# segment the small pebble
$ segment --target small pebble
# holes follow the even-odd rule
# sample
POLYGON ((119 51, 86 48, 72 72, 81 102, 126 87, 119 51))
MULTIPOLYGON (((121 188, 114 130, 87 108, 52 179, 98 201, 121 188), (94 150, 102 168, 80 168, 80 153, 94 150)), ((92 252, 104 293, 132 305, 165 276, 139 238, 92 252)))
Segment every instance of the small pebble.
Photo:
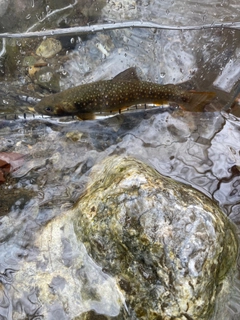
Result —
POLYGON ((61 51, 62 47, 61 42, 53 38, 48 38, 45 40, 43 40, 37 49, 36 52, 37 55, 42 57, 45 58, 50 58, 54 56, 59 52, 61 51))

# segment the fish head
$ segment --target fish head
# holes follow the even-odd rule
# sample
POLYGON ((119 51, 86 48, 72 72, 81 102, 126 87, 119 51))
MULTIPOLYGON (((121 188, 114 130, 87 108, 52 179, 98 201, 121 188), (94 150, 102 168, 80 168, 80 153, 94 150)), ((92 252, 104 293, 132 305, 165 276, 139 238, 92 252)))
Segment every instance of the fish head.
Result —
POLYGON ((51 95, 53 96, 46 97, 41 100, 34 108, 36 112, 44 115, 61 117, 62 116, 68 116, 73 114, 71 111, 71 106, 67 106, 66 103, 63 102, 58 99, 59 98, 54 96, 56 95, 51 95), (65 110, 69 110, 71 112, 69 112, 65 110))

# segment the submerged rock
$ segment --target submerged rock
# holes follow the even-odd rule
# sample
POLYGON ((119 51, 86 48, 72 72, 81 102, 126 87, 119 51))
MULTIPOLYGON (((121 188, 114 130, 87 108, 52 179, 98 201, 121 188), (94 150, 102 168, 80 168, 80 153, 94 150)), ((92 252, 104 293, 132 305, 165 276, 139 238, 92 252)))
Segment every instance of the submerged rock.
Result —
POLYGON ((90 182, 84 194, 73 208, 60 214, 51 220, 50 211, 39 212, 35 204, 27 199, 22 202, 26 211, 30 210, 31 218, 14 214, 5 215, 1 220, 0 233, 3 248, 0 252, 0 296, 4 297, 0 309, 0 318, 19 319, 71 319, 75 320, 112 319, 118 320, 171 319, 197 319, 226 320, 225 311, 228 307, 229 294, 235 269, 237 254, 237 242, 233 225, 223 213, 205 196, 201 193, 161 175, 147 165, 131 157, 119 157, 113 156, 93 167, 88 178, 90 182), (49 221, 42 224, 44 213, 49 221), (14 239, 10 237, 14 229, 14 239), (38 228, 34 221, 38 221, 38 228))
POLYGON ((34 76, 35 76, 35 82, 40 86, 49 90, 53 92, 59 92, 60 90, 60 86, 59 81, 60 83, 60 78, 59 74, 55 72, 55 70, 50 67, 46 66, 41 68, 37 71, 36 72, 34 76))
POLYGON ((62 50, 62 46, 60 41, 53 38, 48 38, 44 40, 43 40, 39 46, 36 50, 36 54, 44 58, 49 58, 54 56, 62 50))
MULTIPOLYGON (((0 315, 0 319, 11 319, 17 320, 26 319, 59 319, 63 320, 75 319, 84 320, 88 313, 101 313, 109 317, 114 317, 119 315, 124 299, 118 287, 114 278, 105 274, 97 264, 89 257, 83 244, 77 240, 73 227, 73 221, 76 219, 74 210, 70 210, 55 218, 42 228, 42 230, 37 232, 36 239, 32 240, 32 247, 29 251, 18 248, 17 255, 22 257, 22 262, 17 266, 14 250, 11 257, 12 267, 6 276, 10 274, 7 280, 0 288, 0 296, 7 297, 4 301, 4 307, 0 306, 0 315), (9 318, 1 317, 1 316, 9 313, 9 318)), ((13 224, 12 219, 5 215, 3 223, 10 230, 13 224)), ((5 252, 0 252, 0 267, 3 268, 7 259, 3 256, 5 252)), ((20 222, 21 227, 19 233, 24 232, 30 232, 30 224, 27 229, 20 222)), ((2 231, 0 235, 2 238, 2 231)))
POLYGON ((74 221, 77 238, 84 243, 88 251, 95 261, 99 263, 107 274, 114 276, 126 300, 127 315, 122 315, 122 319, 209 319, 214 314, 220 314, 222 306, 227 299, 233 271, 236 265, 238 246, 233 225, 214 203, 203 194, 187 186, 162 176, 152 168, 138 160, 128 157, 111 157, 92 169, 92 183, 78 202, 74 210, 78 218, 74 221), (216 302, 221 301, 221 305, 216 302))

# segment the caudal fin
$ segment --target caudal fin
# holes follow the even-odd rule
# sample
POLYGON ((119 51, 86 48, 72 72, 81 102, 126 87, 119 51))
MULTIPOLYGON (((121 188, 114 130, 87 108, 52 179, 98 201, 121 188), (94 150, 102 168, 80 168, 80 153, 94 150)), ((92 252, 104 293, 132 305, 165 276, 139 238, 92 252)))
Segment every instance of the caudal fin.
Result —
POLYGON ((181 106, 184 110, 194 112, 203 112, 206 105, 209 104, 216 95, 214 92, 202 92, 192 91, 188 91, 187 96, 188 94, 188 98, 186 102, 183 102, 181 106))

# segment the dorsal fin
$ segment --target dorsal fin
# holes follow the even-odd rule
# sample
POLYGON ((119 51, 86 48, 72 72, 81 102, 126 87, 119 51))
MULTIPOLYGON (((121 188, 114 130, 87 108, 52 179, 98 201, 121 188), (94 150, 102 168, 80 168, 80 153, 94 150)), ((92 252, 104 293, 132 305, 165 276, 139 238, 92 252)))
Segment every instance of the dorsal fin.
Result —
POLYGON ((135 67, 131 67, 123 71, 117 75, 111 80, 114 81, 131 81, 135 80, 136 81, 140 81, 139 76, 138 78, 137 72, 135 67))

